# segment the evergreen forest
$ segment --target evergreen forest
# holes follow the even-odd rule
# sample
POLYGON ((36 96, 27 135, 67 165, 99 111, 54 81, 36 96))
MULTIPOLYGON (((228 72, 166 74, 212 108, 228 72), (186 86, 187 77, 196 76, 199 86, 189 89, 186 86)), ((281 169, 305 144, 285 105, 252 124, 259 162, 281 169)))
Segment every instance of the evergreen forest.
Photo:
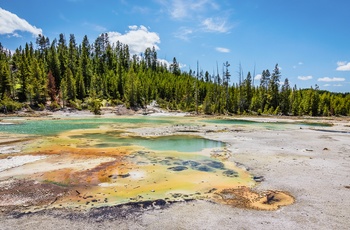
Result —
POLYGON ((65 35, 61 34, 51 42, 47 37, 39 35, 36 40, 36 44, 26 43, 24 47, 19 47, 12 53, 7 50, 0 44, 0 113, 14 112, 24 108, 38 110, 48 109, 55 110, 67 107, 78 109, 89 109, 96 114, 100 113, 101 106, 105 105, 114 106, 124 104, 127 108, 136 109, 146 108, 151 102, 156 101, 159 106, 165 109, 205 114, 259 114, 288 115, 299 116, 303 115, 314 116, 350 116, 350 93, 336 93, 320 90, 317 85, 306 89, 299 89, 295 86, 291 87, 287 78, 283 78, 277 63, 271 71, 267 69, 262 71, 260 82, 254 82, 254 73, 248 72, 245 76, 240 65, 234 77, 229 71, 230 63, 216 64, 217 69, 213 74, 198 68, 198 64, 196 70, 182 71, 175 57, 170 65, 157 59, 157 53, 154 47, 147 48, 142 55, 130 55, 129 46, 121 43, 111 44, 107 34, 101 34, 94 42, 90 42, 86 35, 79 45, 72 33, 67 41, 65 35))

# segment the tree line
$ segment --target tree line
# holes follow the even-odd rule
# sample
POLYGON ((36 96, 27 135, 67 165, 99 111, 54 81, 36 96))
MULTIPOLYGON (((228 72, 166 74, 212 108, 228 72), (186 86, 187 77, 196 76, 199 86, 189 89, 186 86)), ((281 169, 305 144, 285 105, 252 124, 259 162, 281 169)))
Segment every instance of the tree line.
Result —
POLYGON ((260 82, 256 84, 250 71, 245 76, 240 65, 238 72, 237 83, 231 83, 232 76, 229 70, 230 65, 227 61, 221 65, 217 65, 217 70, 213 73, 199 69, 197 62, 197 70, 182 71, 175 57, 170 65, 158 60, 155 48, 147 48, 142 55, 131 55, 128 45, 118 42, 114 44, 109 42, 108 34, 101 34, 91 44, 85 35, 81 44, 77 43, 74 34, 70 34, 68 42, 64 34, 60 34, 58 38, 50 42, 48 37, 39 35, 36 40, 36 44, 26 43, 24 47, 19 47, 12 53, 7 50, 0 44, 0 112, 12 112, 26 107, 30 109, 40 109, 49 108, 54 110, 68 106, 78 109, 87 108, 98 114, 103 101, 111 105, 125 104, 128 108, 144 108, 152 101, 156 101, 161 107, 171 110, 177 110, 207 114, 257 114, 326 116, 341 115, 350 116, 350 93, 335 93, 319 90, 318 86, 302 89, 291 87, 287 78, 280 84, 282 76, 277 63, 271 72, 267 69, 262 71, 260 82))

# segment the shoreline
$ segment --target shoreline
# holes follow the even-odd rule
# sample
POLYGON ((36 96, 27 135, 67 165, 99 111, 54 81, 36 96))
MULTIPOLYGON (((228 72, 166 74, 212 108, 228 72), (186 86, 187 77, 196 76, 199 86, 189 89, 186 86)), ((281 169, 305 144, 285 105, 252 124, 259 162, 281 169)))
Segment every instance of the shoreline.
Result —
MULTIPOLYGON (((116 208, 110 213, 98 216, 98 211, 94 210, 81 218, 74 218, 74 213, 64 215, 60 210, 54 210, 52 215, 48 212, 26 215, 16 218, 0 214, 1 229, 26 229, 36 227, 44 229, 69 229, 75 228, 94 229, 101 227, 105 229, 111 229, 117 225, 121 229, 155 229, 159 228, 176 229, 206 229, 210 228, 221 229, 236 228, 243 229, 344 229, 348 227, 348 219, 350 219, 350 177, 349 173, 350 163, 350 146, 348 133, 333 133, 315 130, 307 128, 287 130, 268 130, 244 127, 226 132, 199 132, 203 137, 228 143, 228 149, 231 153, 231 161, 238 162, 244 165, 254 175, 262 176, 266 178, 253 189, 257 191, 281 190, 290 192, 296 199, 294 204, 280 208, 276 211, 261 211, 237 208, 226 205, 200 200, 196 201, 175 203, 163 208, 157 207, 128 213, 116 208), (95 212, 95 217, 90 216, 95 212)), ((338 130, 349 131, 349 117, 344 118, 310 118, 318 122, 328 122, 334 125, 330 127, 325 127, 326 130, 338 130)), ((300 118, 296 119, 273 117, 239 117, 244 119, 263 122, 310 120, 300 118)), ((215 124, 205 129, 215 128, 215 124)), ((226 125, 219 125, 218 129, 226 125)))

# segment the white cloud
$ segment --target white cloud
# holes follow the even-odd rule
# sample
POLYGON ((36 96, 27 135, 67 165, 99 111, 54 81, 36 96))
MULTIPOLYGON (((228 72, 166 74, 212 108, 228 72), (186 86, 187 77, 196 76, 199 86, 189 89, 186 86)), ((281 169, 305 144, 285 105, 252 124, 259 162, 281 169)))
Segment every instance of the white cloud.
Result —
POLYGON ((173 20, 190 22, 191 28, 186 27, 186 29, 180 28, 179 32, 175 33, 175 37, 187 41, 196 33, 210 32, 221 33, 228 33, 235 25, 230 22, 229 18, 232 13, 232 9, 228 9, 222 10, 221 2, 216 0, 153 0, 159 3, 162 7, 161 12, 167 12, 173 20), (219 15, 219 17, 207 16, 209 15, 219 15))
POLYGON ((298 79, 300 80, 307 81, 305 80, 310 80, 314 77, 310 76, 298 76, 298 79))
POLYGON ((160 43, 160 38, 158 34, 154 32, 150 32, 145 26, 142 25, 138 27, 136 26, 129 26, 130 31, 126 31, 125 35, 118 32, 108 32, 109 41, 112 43, 116 43, 118 41, 129 46, 130 53, 133 54, 139 54, 144 52, 147 48, 151 48, 154 46, 156 50, 159 50, 158 44, 160 43))
POLYGON ((230 53, 230 49, 221 47, 216 47, 216 51, 223 53, 230 53))
POLYGON ((262 76, 261 74, 257 74, 254 78, 254 80, 260 80, 262 76))
POLYGON ((82 25, 89 27, 91 28, 89 29, 96 31, 100 33, 105 32, 107 29, 105 27, 95 24, 86 22, 82 25))
POLYGON ((183 1, 173 1, 172 6, 173 6, 173 10, 170 13, 172 17, 176 19, 180 19, 186 17, 187 17, 189 9, 190 8, 186 7, 186 3, 183 1))
POLYGON ((175 19, 179 20, 186 18, 191 18, 195 15, 197 16, 205 11, 212 9, 217 10, 219 9, 219 6, 212 0, 168 0, 170 1, 162 0, 158 0, 158 2, 168 8, 168 10, 172 18, 175 19))
POLYGON ((128 27, 130 30, 137 30, 138 28, 138 26, 136 25, 132 25, 128 27))
POLYGON ((337 62, 338 67, 335 69, 338 71, 350 71, 350 62, 347 63, 342 61, 338 61, 340 62, 337 62))
POLYGON ((323 86, 325 87, 329 87, 331 85, 329 84, 324 84, 323 86))
MULTIPOLYGON (((298 62, 298 64, 299 66, 305 64, 302 62, 298 62)), ((293 69, 296 69, 297 67, 297 65, 295 65, 294 64, 293 69)))
POLYGON ((158 62, 162 63, 162 64, 167 66, 168 68, 170 66, 170 62, 166 61, 168 60, 162 59, 157 59, 158 62))
POLYGON ((187 67, 187 65, 182 63, 179 63, 179 68, 182 69, 187 67))
POLYGON ((334 77, 332 78, 326 77, 322 78, 318 78, 317 82, 318 81, 327 82, 332 82, 345 81, 345 78, 340 78, 334 77))
MULTIPOLYGON (((159 58, 157 59, 158 61, 159 62, 164 65, 165 65, 169 68, 171 66, 172 62, 170 62, 164 59, 159 59, 159 58)), ((186 68, 187 66, 186 64, 178 63, 180 69, 186 68)))
POLYGON ((36 27, 31 25, 25 20, 10 12, 1 8, 0 9, 0 34, 12 34, 12 35, 17 37, 19 36, 17 32, 14 31, 22 31, 31 33, 35 37, 42 33, 42 29, 36 27))
POLYGON ((181 27, 178 31, 179 32, 175 33, 175 37, 176 37, 183 40, 188 41, 190 36, 191 35, 192 35, 194 31, 190 28, 185 27, 181 27))
POLYGON ((207 9, 209 7, 216 10, 219 10, 220 7, 215 1, 211 0, 194 0, 196 1, 192 1, 191 6, 192 9, 195 10, 200 10, 207 9))
POLYGON ((150 9, 146 7, 136 6, 135 5, 132 9, 132 12, 135 13, 142 14, 146 14, 150 13, 150 9))
POLYGON ((204 30, 208 32, 214 32, 225 33, 229 31, 230 27, 227 26, 226 19, 220 18, 206 18, 206 19, 202 21, 202 26, 204 26, 204 30))
POLYGON ((2 47, 4 52, 14 54, 15 52, 15 50, 12 50, 5 47, 2 47))
POLYGON ((335 84, 332 86, 339 87, 344 86, 341 84, 335 84))

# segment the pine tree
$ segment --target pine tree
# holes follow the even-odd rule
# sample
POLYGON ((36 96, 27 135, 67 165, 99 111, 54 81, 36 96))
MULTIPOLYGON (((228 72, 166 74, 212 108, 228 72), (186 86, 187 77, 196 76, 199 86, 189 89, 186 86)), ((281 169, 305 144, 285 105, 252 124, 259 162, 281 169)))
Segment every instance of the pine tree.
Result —
POLYGON ((50 70, 47 76, 48 80, 47 79, 48 84, 47 88, 48 90, 48 94, 51 100, 51 102, 53 102, 57 101, 57 97, 56 99, 57 94, 57 90, 55 80, 53 76, 51 71, 50 70))
POLYGON ((230 105, 229 102, 229 89, 228 91, 229 87, 230 77, 231 75, 228 69, 228 68, 230 65, 227 60, 224 64, 225 71, 224 72, 224 86, 226 89, 226 102, 225 100, 226 108, 227 113, 229 110, 230 105))
POLYGON ((5 97, 10 97, 11 95, 11 87, 12 89, 11 82, 11 75, 9 61, 9 57, 7 53, 3 48, 1 42, 0 45, 0 99, 2 99, 5 97))
POLYGON ((319 114, 325 116, 329 116, 330 114, 330 106, 331 108, 330 101, 330 93, 328 92, 324 92, 320 97, 320 99, 318 111, 319 114))
POLYGON ((70 34, 69 44, 68 51, 68 69, 69 67, 72 73, 74 78, 76 78, 76 77, 78 70, 77 70, 79 65, 78 56, 78 49, 75 38, 74 34, 70 34))
POLYGON ((278 64, 276 64, 273 72, 270 79, 268 89, 268 104, 271 111, 271 108, 274 112, 276 110, 279 105, 279 85, 281 74, 279 70, 278 64))
POLYGON ((136 86, 136 75, 133 68, 131 68, 128 73, 127 75, 125 87, 125 101, 129 108, 132 108, 136 106, 137 105, 136 86))
POLYGON ((268 108, 266 110, 267 105, 268 91, 268 86, 270 79, 270 73, 268 69, 265 70, 264 69, 261 75, 260 84, 260 89, 261 107, 261 111, 263 112, 267 112, 268 108))
POLYGON ((30 81, 28 85, 29 93, 31 101, 31 104, 38 105, 45 105, 46 103, 46 98, 48 94, 47 91, 47 78, 43 64, 43 62, 41 62, 37 59, 34 58, 32 62, 31 69, 31 70, 32 75, 30 77, 30 81))
POLYGON ((173 58, 173 62, 170 67, 170 71, 176 76, 179 76, 181 73, 179 65, 175 57, 173 58))
POLYGON ((83 79, 86 93, 89 94, 90 85, 93 74, 91 60, 91 47, 89 43, 88 37, 85 35, 83 39, 81 47, 80 64, 82 72, 83 79))
POLYGON ((60 87, 60 83, 63 76, 61 73, 60 67, 60 63, 57 52, 57 41, 55 38, 51 44, 50 49, 48 55, 48 68, 51 72, 53 76, 55 81, 55 85, 57 89, 58 91, 60 87))
MULTIPOLYGON (((66 73, 66 71, 68 67, 68 48, 66 44, 66 40, 64 35, 61 33, 59 36, 58 47, 57 45, 57 50, 59 65, 60 73, 60 77, 63 77, 66 73)), ((59 83, 55 82, 59 85, 57 86, 60 86, 60 81, 57 82, 59 83)))
POLYGON ((73 75, 72 70, 71 72, 70 68, 67 68, 65 73, 64 75, 64 79, 66 84, 67 96, 67 100, 70 101, 74 101, 76 98, 76 83, 74 78, 73 75))
POLYGON ((290 98, 291 91, 288 78, 286 78, 283 85, 282 84, 281 93, 281 99, 280 106, 282 114, 287 115, 289 114, 290 110, 290 101, 289 96, 290 98))
POLYGON ((31 88, 30 80, 32 75, 32 69, 31 67, 33 54, 32 53, 32 49, 28 43, 26 43, 25 49, 21 51, 20 57, 21 57, 18 64, 19 68, 18 74, 20 87, 18 95, 20 103, 21 102, 27 102, 28 96, 30 95, 32 86, 31 88))
POLYGON ((151 56, 151 60, 152 70, 155 71, 157 70, 157 62, 158 64, 157 53, 155 48, 153 45, 151 56))
POLYGON ((251 74, 249 71, 246 78, 243 82, 243 89, 242 87, 243 92, 242 97, 243 95, 243 110, 247 112, 250 107, 253 95, 252 92, 252 79, 251 74))

